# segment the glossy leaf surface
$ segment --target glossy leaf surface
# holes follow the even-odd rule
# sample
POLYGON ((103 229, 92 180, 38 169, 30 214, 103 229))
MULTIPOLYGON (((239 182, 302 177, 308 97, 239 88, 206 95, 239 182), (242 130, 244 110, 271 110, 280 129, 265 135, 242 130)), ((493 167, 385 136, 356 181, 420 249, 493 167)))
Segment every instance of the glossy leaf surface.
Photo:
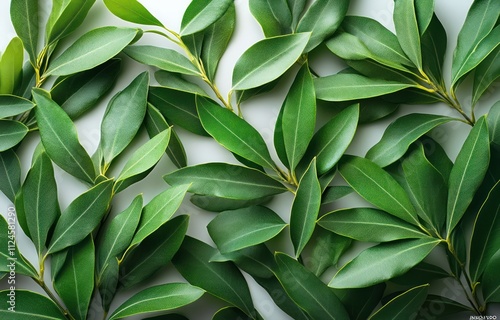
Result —
MULTIPOLYGON (((9 310, 10 305, 7 303, 2 303, 0 306, 0 315, 2 318, 14 320, 23 320, 27 318, 35 320, 60 320, 65 319, 65 315, 60 310, 54 302, 45 296, 28 290, 15 290, 16 303, 15 312, 9 310)), ((7 296, 10 292, 10 290, 2 290, 0 294, 7 296)))
POLYGON ((402 49, 417 68, 422 69, 422 58, 419 27, 417 19, 416 6, 415 0, 395 0, 394 15, 394 21, 397 37, 402 49))
POLYGON ((249 3, 250 12, 260 25, 265 36, 268 37, 278 36, 284 34, 290 33, 290 28, 292 21, 292 15, 286 0, 269 1, 265 0, 250 0, 249 3))
POLYGON ((214 23, 221 17, 222 17, 234 0, 219 0, 215 1, 211 0, 195 0, 190 3, 183 16, 181 24, 181 35, 186 36, 203 30, 214 23))
POLYGON ((35 106, 32 102, 26 99, 12 95, 0 95, 0 119, 9 117, 17 115, 25 112, 30 110, 35 106))
POLYGON ((17 193, 21 186, 21 166, 20 161, 16 153, 12 150, 8 150, 4 152, 0 152, 0 189, 7 198, 12 202, 14 202, 17 193))
POLYGON ((14 37, 9 43, 1 55, 0 64, 0 94, 9 94, 13 93, 15 88, 19 85, 22 77, 23 71, 23 53, 24 55, 23 45, 21 39, 14 37))
POLYGON ((482 290, 484 297, 485 302, 496 302, 500 301, 500 283, 497 274, 500 267, 500 251, 496 251, 498 252, 492 256, 484 271, 482 279, 482 290))
POLYGON ((12 148, 21 142, 27 134, 29 129, 22 123, 18 121, 10 120, 0 120, 0 152, 3 152, 7 150, 12 148))
POLYGON ((22 0, 11 1, 10 12, 11 21, 18 36, 22 41, 23 45, 29 56, 31 63, 35 64, 37 59, 38 53, 39 25, 39 1, 37 0, 30 1, 22 0))
POLYGON ((408 290, 392 299, 369 318, 375 320, 402 319, 409 318, 417 312, 424 302, 427 296, 429 285, 425 284, 408 290))
POLYGON ((146 25, 163 26, 161 22, 150 13, 139 1, 135 0, 104 0, 104 3, 106 6, 113 14, 122 19, 131 22, 146 25))
POLYGON ((53 1, 52 10, 47 22, 46 29, 46 44, 52 44, 68 35, 77 29, 83 22, 92 6, 93 6, 96 0, 73 0, 71 1, 53 1))

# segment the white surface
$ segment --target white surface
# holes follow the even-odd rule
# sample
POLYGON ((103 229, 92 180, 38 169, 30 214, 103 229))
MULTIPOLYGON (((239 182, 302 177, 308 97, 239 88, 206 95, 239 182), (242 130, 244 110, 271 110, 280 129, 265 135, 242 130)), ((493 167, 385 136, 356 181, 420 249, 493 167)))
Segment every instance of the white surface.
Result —
MULTIPOLYGON (((247 0, 236 0, 237 22, 235 33, 229 47, 220 64, 216 82, 224 96, 231 86, 232 69, 239 56, 250 46, 263 37, 260 27, 250 13, 247 0)), ((258 129, 268 144, 272 155, 276 158, 272 142, 274 123, 290 81, 284 81, 275 93, 258 97, 243 105, 243 112, 247 120, 258 129)), ((126 63, 118 83, 101 105, 76 122, 81 142, 90 154, 94 152, 99 141, 99 127, 106 103, 113 94, 124 87, 138 74, 147 68, 125 58, 126 63)), ((165 156, 152 173, 143 181, 116 196, 113 202, 114 212, 118 212, 126 206, 135 195, 142 192, 146 203, 154 196, 167 187, 161 176, 176 169, 165 156)), ((231 155, 211 139, 195 136, 183 130, 178 130, 186 148, 189 165, 206 162, 221 161, 237 163, 231 155)), ((438 0, 436 4, 436 12, 448 32, 448 48, 455 48, 455 40, 472 0, 438 0)), ((151 0, 140 0, 150 11, 170 29, 179 30, 182 15, 190 0, 165 1, 151 0)), ((393 30, 392 17, 393 0, 352 0, 350 13, 374 18, 393 30)), ((364 155, 367 149, 378 141, 384 129, 395 117, 367 125, 359 129, 348 153, 364 155)), ((209 243, 213 244, 208 235, 205 226, 215 215, 196 208, 186 200, 179 212, 191 215, 188 234, 209 243)), ((442 143, 453 160, 469 130, 468 126, 461 124, 450 124, 443 127, 437 139, 442 143)), ((111 25, 132 25, 116 18, 108 12, 101 1, 97 1, 84 24, 71 38, 98 26, 111 25)), ((86 186, 56 167, 60 203, 63 210, 74 198, 86 190, 86 186)), ((288 319, 287 315, 277 308, 264 290, 254 284, 253 280, 247 276, 250 284, 255 306, 266 319, 288 319)), ((213 298, 207 298, 181 310, 192 319, 210 319, 212 314, 224 304, 213 298)), ((9 0, 0 0, 0 52, 15 34, 10 23, 9 12, 9 0)), ((398 111, 397 116, 413 112, 437 113, 458 116, 450 108, 441 105, 429 106, 404 106, 398 111)), ((40 139, 35 133, 22 146, 21 158, 24 176, 29 168, 32 151, 40 139)), ((287 220, 292 197, 287 194, 278 197, 269 205, 287 220)), ((156 283, 176 281, 182 279, 170 264, 160 275, 144 284, 144 288, 156 283)), ((31 260, 34 265, 38 265, 34 248, 26 237, 19 235, 18 240, 20 251, 31 260)), ((321 67, 322 74, 336 72, 341 65, 329 56, 314 65, 321 67)), ((156 35, 147 35, 139 42, 177 49, 173 44, 156 35)), ((478 116, 486 112, 493 102, 499 99, 498 89, 489 99, 480 102, 476 110, 478 116)), ((11 204, 4 196, 0 194, 0 212, 4 215, 11 204)), ((50 9, 50 0, 40 0, 44 7, 42 15, 46 17, 50 9)), ((18 282, 18 288, 25 286, 39 291, 29 279, 22 283, 18 282)), ((111 310, 132 293, 126 292, 116 299, 111 310)), ((450 60, 452 51, 448 50, 445 69, 449 75, 450 60)), ((2 280, 0 289, 7 285, 2 280)))

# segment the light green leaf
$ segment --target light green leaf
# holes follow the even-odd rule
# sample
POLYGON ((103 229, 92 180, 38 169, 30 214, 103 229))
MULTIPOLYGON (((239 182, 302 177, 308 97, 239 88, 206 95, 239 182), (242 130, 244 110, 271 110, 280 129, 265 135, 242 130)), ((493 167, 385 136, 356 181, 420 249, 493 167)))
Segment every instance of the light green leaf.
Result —
POLYGON ((29 129, 22 123, 18 121, 10 120, 0 120, 0 152, 3 152, 7 150, 12 148, 20 143, 28 133, 29 129))
POLYGON ((294 31, 302 14, 306 6, 307 1, 305 0, 287 0, 288 5, 292 14, 292 28, 294 31))
POLYGON ((388 126, 383 135, 380 141, 376 144, 367 152, 366 157, 381 167, 385 167, 394 162, 403 156, 413 142, 434 128, 440 125, 456 119, 445 116, 426 114, 420 114, 416 113, 400 117, 388 126))
POLYGON ((199 86, 198 84, 191 82, 183 77, 181 74, 170 72, 162 70, 159 70, 154 73, 155 78, 160 85, 162 87, 176 91, 180 91, 188 93, 195 94, 202 96, 208 96, 204 89, 199 86))
POLYGON ((20 161, 16 153, 11 149, 4 152, 0 152, 0 189, 3 193, 11 202, 15 202, 16 195, 21 187, 21 166, 20 161))
POLYGON ((311 32, 311 37, 304 52, 309 52, 320 44, 334 33, 340 25, 346 14, 349 6, 350 0, 315 0, 305 12, 298 24, 296 32, 311 32))
POLYGON ((83 22, 92 6, 93 6, 96 0, 57 0, 53 2, 52 10, 47 22, 46 29, 46 44, 52 44, 68 35, 77 29, 83 22))
POLYGON ((23 56, 24 52, 23 48, 23 44, 20 38, 14 37, 9 43, 2 54, 0 56, 0 94, 9 94, 13 93, 16 88, 20 83, 22 79, 23 69, 23 56))
POLYGON ((207 226, 208 231, 211 237, 219 249, 221 253, 231 252, 255 245, 259 244, 273 238, 285 228, 286 224, 276 213, 266 207, 256 206, 236 210, 220 212, 207 226))
POLYGON ((260 135, 257 130, 248 123, 229 110, 222 107, 207 98, 197 96, 196 101, 198 113, 201 122, 206 131, 218 142, 228 150, 248 160, 267 168, 275 168, 276 166, 272 160, 264 140, 260 135))
POLYGON ((67 75, 94 68, 112 58, 125 48, 138 35, 139 29, 108 26, 94 29, 86 33, 79 38, 71 45, 59 56, 50 62, 48 70, 44 74, 45 76, 52 75, 67 75))
POLYGON ((105 180, 79 196, 66 208, 57 222, 48 248, 47 254, 56 252, 78 243, 94 230, 94 228, 98 225, 108 209, 112 194, 112 180, 105 180))
POLYGON ((171 185, 191 183, 189 191, 197 194, 213 196, 232 199, 249 200, 275 195, 286 191, 285 187, 277 181, 257 170, 245 167, 222 163, 207 163, 183 168, 164 176, 164 180, 171 185))
POLYGON ((482 290, 485 302, 487 303, 496 302, 500 302, 500 282, 498 278, 498 271, 500 267, 500 251, 496 251, 498 252, 492 256, 485 268, 481 283, 482 283, 482 290))
POLYGON ((402 49, 417 68, 421 70, 422 68, 422 58, 419 27, 417 19, 416 6, 415 0, 396 0, 394 10, 393 16, 397 37, 402 49))
POLYGON ((67 318, 65 316, 54 302, 45 296, 31 291, 23 290, 2 290, 0 294, 5 297, 9 297, 9 293, 15 295, 15 313, 8 309, 11 305, 5 302, 0 305, 0 317, 12 320, 23 320, 27 319, 38 320, 63 320, 67 318))
POLYGON ((414 0, 414 3, 416 18, 420 35, 423 35, 427 30, 433 18, 434 14, 434 9, 435 5, 434 0, 414 0))
POLYGON ((344 156, 339 165, 339 171, 343 177, 352 188, 366 200, 383 210, 414 225, 420 225, 418 219, 416 212, 408 196, 400 185, 386 172, 370 160, 353 156, 344 156))
POLYGON ((250 0, 249 3, 250 12, 260 25, 266 37, 271 37, 291 33, 292 16, 286 0, 276 0, 272 1, 264 0, 250 0))
POLYGON ((235 0, 193 0, 189 5, 184 14, 181 24, 181 35, 184 36, 198 32, 203 30, 214 23, 222 17, 234 1, 235 0))
POLYGON ((349 317, 345 309, 337 297, 322 281, 309 271, 302 266, 299 262, 287 255, 282 253, 276 253, 275 258, 278 265, 277 277, 285 290, 292 300, 307 313, 313 319, 318 319, 347 320, 349 317))
POLYGON ((310 33, 298 33, 283 36, 279 36, 262 40, 258 42, 245 51, 236 63, 233 72, 232 80, 233 86, 233 90, 242 90, 254 88, 270 82, 276 79, 280 76, 294 64, 303 52, 309 40, 310 33))
MULTIPOLYGON (((387 66, 370 59, 366 59, 362 60, 351 60, 345 61, 349 66, 360 74, 369 78, 376 78, 384 80, 397 82, 403 84, 416 85, 420 84, 417 79, 414 75, 387 66)), ((408 98, 408 102, 413 102, 409 96, 408 98)), ((394 94, 400 93, 402 91, 399 91, 394 94)))
POLYGON ((87 319, 87 313, 89 308, 90 302, 94 288, 94 265, 95 261, 94 248, 92 237, 88 237, 80 243, 68 249, 64 264, 55 278, 53 283, 55 289, 65 304, 69 311, 75 319, 82 320, 87 319))
POLYGON ((403 239, 420 238, 428 237, 412 225, 404 221, 386 213, 380 210, 369 208, 352 208, 350 209, 343 209, 334 211, 322 216, 318 223, 322 227, 343 236, 351 238, 359 241, 374 242, 385 242, 403 239))
POLYGON ((480 98, 493 83, 495 81, 500 77, 500 47, 498 47, 486 57, 477 67, 474 73, 473 92, 472 102, 474 106, 480 98))
POLYGON ((290 220, 290 235, 295 251, 295 255, 298 257, 313 234, 321 203, 321 188, 318 179, 316 167, 316 158, 314 158, 300 180, 297 188, 292 206, 290 220))
POLYGON ((154 286, 141 291, 127 300, 114 311, 109 318, 110 320, 119 319, 135 315, 140 315, 152 312, 171 310, 177 308, 187 305, 199 299, 204 294, 204 290, 186 283, 170 283, 166 284, 154 286))
POLYGON ((429 287, 429 283, 424 285, 418 286, 408 290, 392 299, 373 314, 369 319, 372 320, 385 320, 394 319, 392 320, 411 318, 420 308, 426 299, 429 287))
POLYGON ((424 239, 414 239, 397 241, 380 244, 369 248, 363 251, 355 258, 342 267, 328 285, 335 288, 360 288, 380 283, 403 274, 420 262, 439 244, 440 240, 429 238, 424 239))
POLYGON ((476 123, 470 132, 461 149, 456 159, 450 174, 446 224, 447 236, 449 236, 462 217, 473 198, 476 191, 479 187, 487 171, 490 157, 489 137, 486 119, 483 115, 476 123))
POLYGON ((91 158, 79 142, 76 128, 69 117, 56 103, 46 96, 46 92, 39 89, 33 90, 34 99, 37 105, 36 109, 36 116, 42 142, 49 156, 59 167, 78 178, 86 181, 92 183, 96 176, 91 158))
POLYGON ((23 98, 17 96, 11 95, 0 95, 0 119, 9 117, 21 114, 30 110, 34 107, 33 102, 23 98))
POLYGON ((104 3, 108 9, 116 16, 124 20, 135 23, 139 24, 156 26, 163 27, 163 24, 148 11, 141 3, 136 0, 104 0, 104 3))
POLYGON ((10 17, 15 30, 18 36, 22 41, 24 48, 28 52, 29 58, 32 64, 36 64, 38 53, 39 25, 39 0, 14 0, 10 2, 10 17))
POLYGON ((124 52, 133 59, 141 63, 157 67, 163 70, 190 75, 200 75, 200 73, 186 57, 174 50, 147 45, 136 45, 125 48, 124 52))

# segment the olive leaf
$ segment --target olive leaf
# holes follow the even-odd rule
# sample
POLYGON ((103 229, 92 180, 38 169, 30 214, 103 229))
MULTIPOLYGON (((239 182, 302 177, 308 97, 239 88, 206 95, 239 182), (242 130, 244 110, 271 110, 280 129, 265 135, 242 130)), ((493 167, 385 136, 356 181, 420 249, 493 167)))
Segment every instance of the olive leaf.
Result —
POLYGON ((347 186, 328 186, 324 191, 322 195, 322 204, 329 204, 350 194, 354 191, 351 187, 347 186))
MULTIPOLYGON (((427 28, 421 37, 422 63, 424 72, 432 78, 434 82, 439 84, 444 88, 443 73, 443 69, 444 59, 447 47, 447 36, 446 31, 443 26, 438 17, 434 14, 427 28)), ((417 1, 416 4, 425 3, 425 1, 417 1)), ((422 32, 421 28, 419 32, 422 32)))
POLYGON ((184 36, 198 32, 203 30, 214 23, 222 17, 234 1, 232 0, 219 0, 215 1, 207 0, 195 0, 190 3, 183 16, 181 24, 181 35, 184 36))
POLYGON ((24 0, 14 0, 10 2, 10 17, 15 30, 18 36, 22 41, 23 46, 27 52, 30 60, 33 65, 35 65, 37 60, 38 52, 39 28, 39 1, 35 0, 28 2, 24 0))
POLYGON ((30 110, 35 106, 32 102, 26 99, 13 95, 0 95, 0 119, 6 118, 17 115, 21 114, 30 110))
POLYGON ((141 3, 136 0, 104 0, 104 3, 106 6, 113 14, 122 19, 131 22, 146 25, 163 26, 161 22, 150 13, 141 3))
POLYGON ((28 317, 35 320, 48 319, 60 320, 66 318, 65 314, 58 307, 55 302, 45 296, 35 292, 26 290, 20 290, 4 290, 0 291, 1 294, 10 298, 10 295, 15 297, 15 313, 8 309, 11 305, 8 303, 2 303, 0 306, 0 315, 2 318, 6 318, 14 320, 22 320, 28 317))
POLYGON ((373 314, 368 318, 373 320, 392 319, 397 319, 410 317, 416 313, 420 308, 426 299, 429 286, 428 284, 424 284, 410 289, 392 299, 373 314))
POLYGON ((94 4, 96 0, 73 0, 71 1, 54 1, 54 5, 52 6, 52 10, 47 22, 46 29, 46 38, 45 40, 46 44, 52 44, 65 37, 77 29, 82 24, 88 13, 94 4))
POLYGON ((422 68, 422 56, 420 34, 416 9, 416 0, 396 0, 394 8, 394 21, 397 37, 402 49, 408 57, 420 71, 422 68))
POLYGON ((0 56, 1 57, 0 62, 0 94, 9 94, 13 93, 16 88, 19 84, 21 80, 23 69, 23 44, 20 38, 14 37, 9 43, 2 54, 0 56))
POLYGON ((188 93, 195 94, 202 96, 208 96, 204 89, 199 86, 199 85, 188 80, 180 74, 166 71, 163 70, 159 70, 154 73, 155 78, 161 87, 177 91, 180 91, 188 93))
POLYGON ((318 277, 320 277, 331 266, 336 265, 343 253, 351 246, 352 240, 346 237, 340 236, 334 233, 328 231, 322 228, 316 228, 308 244, 308 248, 312 248, 308 259, 304 262, 304 266, 318 277))
POLYGON ((11 149, 0 153, 0 189, 3 193, 11 202, 15 202, 16 195, 18 191, 21 187, 21 166, 20 161, 16 153, 11 149))
POLYGON ((20 143, 28 133, 29 129, 22 123, 18 121, 10 120, 0 120, 0 152, 3 152, 14 147, 20 143))
POLYGON ((286 0, 277 0, 273 1, 261 0, 250 0, 249 3, 250 12, 260 25, 266 37, 271 37, 291 33, 292 15, 286 0))

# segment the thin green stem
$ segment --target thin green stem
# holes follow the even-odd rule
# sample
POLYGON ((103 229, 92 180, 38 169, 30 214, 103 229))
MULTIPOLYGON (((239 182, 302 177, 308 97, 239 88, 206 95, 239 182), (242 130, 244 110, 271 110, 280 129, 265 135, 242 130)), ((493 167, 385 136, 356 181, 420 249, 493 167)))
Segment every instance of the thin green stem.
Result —
POLYGON ((45 292, 48 296, 56 305, 60 311, 64 314, 66 318, 71 320, 75 320, 75 319, 61 304, 57 298, 52 292, 46 285, 43 279, 44 278, 38 279, 32 278, 45 292))

